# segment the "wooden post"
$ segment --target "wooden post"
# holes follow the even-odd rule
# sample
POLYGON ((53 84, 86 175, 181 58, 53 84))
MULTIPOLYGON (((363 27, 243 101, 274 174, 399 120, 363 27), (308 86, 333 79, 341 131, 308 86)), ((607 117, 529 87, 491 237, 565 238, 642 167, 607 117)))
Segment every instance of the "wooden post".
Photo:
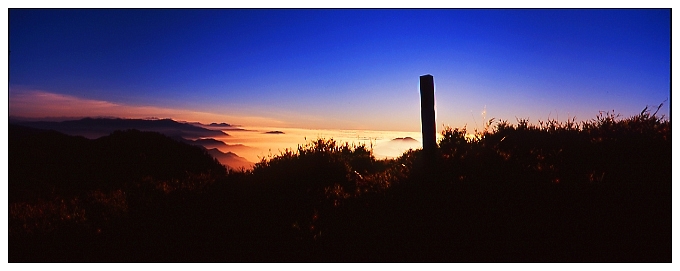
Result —
POLYGON ((427 74, 427 75, 420 76, 420 85, 421 107, 421 122, 423 141, 423 151, 428 160, 433 161, 437 146, 436 139, 436 132, 435 109, 434 83, 432 75, 427 74))

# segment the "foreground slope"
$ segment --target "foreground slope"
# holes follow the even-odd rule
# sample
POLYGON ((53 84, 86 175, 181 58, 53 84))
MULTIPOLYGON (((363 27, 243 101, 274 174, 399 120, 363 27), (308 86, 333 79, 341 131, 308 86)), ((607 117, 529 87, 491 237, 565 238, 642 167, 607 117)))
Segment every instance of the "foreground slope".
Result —
POLYGON ((201 190, 147 178, 117 190, 87 192, 73 196, 49 194, 41 200, 10 201, 9 261, 220 262, 298 262, 303 261, 348 262, 671 262, 672 243, 670 122, 645 111, 625 120, 606 114, 584 123, 558 123, 553 121, 533 126, 522 120, 515 126, 501 120, 490 130, 470 139, 464 129, 445 129, 436 156, 428 165, 420 150, 410 151, 395 160, 377 160, 366 146, 351 146, 330 140, 317 140, 256 164, 251 172, 231 172, 208 183, 205 178, 178 179, 186 184, 202 183, 201 190), (38 228, 35 224, 54 226, 38 228))

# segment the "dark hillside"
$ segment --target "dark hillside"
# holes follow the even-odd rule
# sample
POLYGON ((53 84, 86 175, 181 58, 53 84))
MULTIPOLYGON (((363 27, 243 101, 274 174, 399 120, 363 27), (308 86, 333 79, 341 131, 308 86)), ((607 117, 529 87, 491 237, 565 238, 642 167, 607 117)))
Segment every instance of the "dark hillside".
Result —
MULTIPOLYGON (((515 126, 501 120, 471 140, 464 129, 445 129, 434 159, 425 159, 421 150, 411 150, 394 160, 377 160, 370 149, 321 139, 256 164, 252 171, 214 174, 213 162, 193 163, 167 152, 164 148, 176 150, 185 148, 157 135, 133 131, 121 132, 96 141, 68 137, 63 139, 76 146, 84 142, 100 146, 96 153, 106 155, 105 163, 114 165, 107 174, 140 180, 116 190, 94 190, 75 197, 54 196, 37 200, 24 199, 10 202, 9 261, 200 262, 672 262, 671 123, 646 111, 624 120, 612 115, 602 115, 593 120, 580 123, 551 121, 534 125, 522 120, 515 126), (198 174, 186 174, 167 165, 198 174), (168 172, 153 169, 160 166, 168 172)), ((203 161, 195 148, 182 151, 193 159, 203 161)), ((15 166, 11 159, 10 178, 20 177, 15 166)), ((10 198, 18 191, 10 189, 10 198)))
POLYGON ((41 187, 46 188, 75 180, 82 180, 87 179, 90 171, 88 168, 91 161, 88 152, 92 147, 92 141, 82 137, 69 136, 52 130, 43 130, 10 124, 8 131, 8 159, 9 191, 14 191, 22 189, 35 189, 41 187))
POLYGON ((94 146, 93 151, 101 158, 100 163, 105 171, 101 176, 107 176, 107 179, 112 180, 116 178, 133 179, 150 176, 156 179, 167 180, 184 177, 188 174, 197 174, 205 172, 224 173, 224 167, 220 164, 202 148, 179 142, 159 133, 151 132, 142 132, 135 130, 117 131, 108 136, 94 140, 94 146))
POLYGON ((95 140, 65 135, 55 131, 42 130, 16 125, 9 125, 9 181, 10 191, 25 189, 111 189, 120 188, 123 183, 148 177, 159 180, 182 179, 191 174, 209 173, 224 174, 224 167, 214 160, 204 149, 182 143, 155 132, 141 132, 136 130, 118 131, 95 140))

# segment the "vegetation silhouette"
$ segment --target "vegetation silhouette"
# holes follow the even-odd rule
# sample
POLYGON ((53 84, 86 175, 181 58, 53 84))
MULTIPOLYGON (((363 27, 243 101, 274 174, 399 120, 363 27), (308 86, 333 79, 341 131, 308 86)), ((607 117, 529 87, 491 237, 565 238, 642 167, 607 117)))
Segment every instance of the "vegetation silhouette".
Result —
POLYGON ((260 161, 250 172, 228 171, 202 150, 159 134, 134 131, 117 132, 98 141, 16 126, 9 126, 10 176, 9 262, 401 262, 671 262, 671 122, 645 109, 638 115, 623 119, 612 112, 603 112, 593 120, 576 123, 574 119, 561 123, 551 120, 534 125, 520 118, 516 126, 502 120, 489 122, 486 130, 469 135, 467 129, 444 128, 433 164, 426 166, 422 150, 409 150, 397 159, 377 160, 365 145, 342 144, 331 139, 319 139, 260 161))

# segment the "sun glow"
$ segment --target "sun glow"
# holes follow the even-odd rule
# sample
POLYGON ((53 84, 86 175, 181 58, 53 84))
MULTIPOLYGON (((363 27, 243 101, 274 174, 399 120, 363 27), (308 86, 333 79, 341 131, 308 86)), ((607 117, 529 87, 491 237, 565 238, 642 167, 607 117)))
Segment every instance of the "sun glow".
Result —
POLYGON ((253 162, 279 154, 287 149, 294 150, 298 147, 317 139, 333 139, 342 144, 364 145, 372 149, 376 158, 380 159, 397 157, 410 148, 415 149, 422 147, 420 142, 422 135, 417 132, 385 131, 355 130, 309 129, 298 128, 254 127, 242 127, 238 130, 224 130, 229 136, 217 138, 228 145, 219 150, 226 151, 231 151, 253 162), (277 131, 275 134, 267 132, 277 131))

